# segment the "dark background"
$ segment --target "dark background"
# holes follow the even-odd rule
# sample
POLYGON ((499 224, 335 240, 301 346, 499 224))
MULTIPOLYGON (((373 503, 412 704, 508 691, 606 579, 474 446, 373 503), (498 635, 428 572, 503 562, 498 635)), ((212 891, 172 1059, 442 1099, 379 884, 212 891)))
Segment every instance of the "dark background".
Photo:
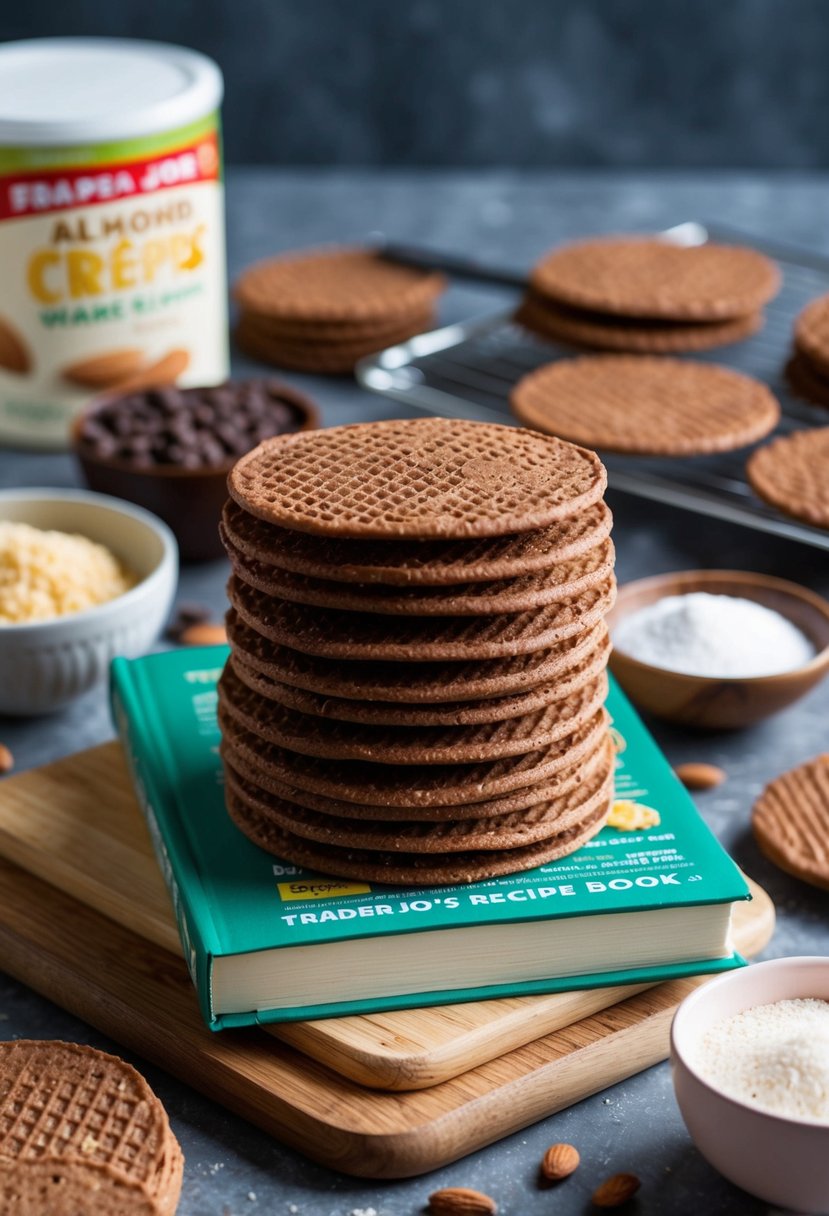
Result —
POLYGON ((217 59, 226 74, 227 159, 232 163, 560 167, 564 166, 818 168, 829 166, 829 4, 824 0, 188 0, 108 0, 4 0, 0 10, 0 38, 74 34, 144 37, 193 45, 217 59))

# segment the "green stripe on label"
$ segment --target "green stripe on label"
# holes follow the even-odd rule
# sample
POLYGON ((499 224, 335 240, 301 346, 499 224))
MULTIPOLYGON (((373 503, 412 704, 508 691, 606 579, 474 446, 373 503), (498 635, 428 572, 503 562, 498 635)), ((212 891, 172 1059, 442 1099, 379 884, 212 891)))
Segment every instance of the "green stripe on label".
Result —
POLYGON ((158 134, 129 140, 97 144, 27 148, 15 147, 0 148, 0 173, 38 169, 51 169, 75 166, 99 166, 128 161, 163 153, 186 145, 214 132, 219 133, 219 113, 215 112, 187 126, 158 134))

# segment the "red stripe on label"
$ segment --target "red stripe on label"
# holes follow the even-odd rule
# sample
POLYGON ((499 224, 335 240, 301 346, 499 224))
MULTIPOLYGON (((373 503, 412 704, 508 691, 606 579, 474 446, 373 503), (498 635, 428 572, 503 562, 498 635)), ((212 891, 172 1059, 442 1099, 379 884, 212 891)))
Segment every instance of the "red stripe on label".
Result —
POLYGON ((221 168, 216 134, 211 134, 194 144, 148 159, 109 166, 93 166, 0 176, 0 220, 53 213, 74 208, 114 203, 201 181, 218 179, 221 168))

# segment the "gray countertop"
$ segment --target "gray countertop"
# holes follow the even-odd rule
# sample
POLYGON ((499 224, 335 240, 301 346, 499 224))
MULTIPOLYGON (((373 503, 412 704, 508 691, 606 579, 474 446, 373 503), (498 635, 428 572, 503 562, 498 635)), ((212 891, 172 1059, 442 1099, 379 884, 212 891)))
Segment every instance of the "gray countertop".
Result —
MULTIPOLYGON (((829 177, 816 175, 551 173, 406 173, 240 170, 228 174, 228 213, 230 274, 257 257, 290 246, 359 238, 371 231, 471 254, 497 264, 525 269, 539 252, 564 237, 594 232, 660 229, 686 219, 714 219, 747 230, 800 243, 829 255, 829 232, 825 224, 829 177)), ((632 1210, 650 1213, 760 1214, 768 1210, 717 1176, 690 1144, 673 1099, 668 1065, 657 1067, 432 1175, 400 1183, 373 1183, 345 1177, 313 1164, 139 1059, 134 1059, 164 1101, 187 1159, 180 1216, 280 1216, 408 1215, 420 1211, 430 1191, 448 1185, 474 1186, 496 1197, 505 1216, 586 1212, 591 1187, 612 1171, 635 1171, 644 1184, 632 1210), (537 1165, 547 1145, 563 1139, 579 1146, 584 1166, 555 1196, 536 1187, 537 1165)), ((653 722, 652 728, 671 761, 702 760, 720 764, 729 774, 725 785, 698 798, 702 813, 742 867, 765 886, 777 904, 779 923, 767 956, 829 952, 826 896, 779 872, 762 858, 749 835, 749 811, 755 795, 774 775, 828 747, 829 684, 823 684, 795 707, 748 732, 697 736, 653 722)), ((611 492, 620 581, 668 570, 713 566, 759 570, 791 578, 829 595, 829 561, 823 552, 611 492)), ((12 748, 20 771, 112 737, 103 690, 97 690, 57 717, 26 721, 0 719, 0 740, 12 748)), ((111 1042, 10 979, 0 977, 0 1036, 60 1037, 114 1049, 111 1042)), ((285 375, 317 396, 326 424, 389 416, 395 406, 363 392, 350 381, 285 375)), ((69 457, 0 452, 0 486, 72 486, 78 481, 69 457)), ((211 605, 217 619, 223 610, 226 567, 220 562, 183 570, 179 598, 211 605)), ((502 293, 465 287, 450 290, 442 315, 453 320, 485 312, 510 299, 502 293)), ((255 367, 239 360, 239 372, 255 367)))

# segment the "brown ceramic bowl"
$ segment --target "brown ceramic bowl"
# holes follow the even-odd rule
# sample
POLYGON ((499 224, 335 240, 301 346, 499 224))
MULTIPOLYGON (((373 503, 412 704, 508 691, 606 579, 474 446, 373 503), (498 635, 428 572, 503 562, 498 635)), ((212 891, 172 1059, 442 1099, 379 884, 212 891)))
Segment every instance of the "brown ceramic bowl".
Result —
MULTIPOLYGON (((230 457, 222 464, 189 469, 172 465, 157 465, 147 468, 139 467, 128 460, 98 456, 81 442, 82 427, 87 418, 116 399, 115 393, 97 399, 74 420, 71 432, 71 446, 80 466, 87 486, 94 491, 122 498, 146 508, 166 522, 176 536, 182 561, 203 561, 225 556, 218 529, 222 508, 227 498, 227 476, 238 457, 230 457)), ((314 429, 319 425, 317 409, 311 400, 301 393, 280 383, 280 396, 296 410, 299 431, 314 429)))
POLYGON ((611 633, 622 618, 667 596, 701 591, 750 599, 784 615, 812 641, 816 654, 807 664, 789 672, 760 677, 721 679, 678 673, 644 663, 614 647, 609 666, 627 694, 639 708, 668 721, 694 727, 714 729, 733 729, 751 725, 789 706, 816 685, 829 671, 829 602, 799 584, 764 575, 738 571, 695 571, 666 574, 631 582, 621 587, 608 621, 611 633))

